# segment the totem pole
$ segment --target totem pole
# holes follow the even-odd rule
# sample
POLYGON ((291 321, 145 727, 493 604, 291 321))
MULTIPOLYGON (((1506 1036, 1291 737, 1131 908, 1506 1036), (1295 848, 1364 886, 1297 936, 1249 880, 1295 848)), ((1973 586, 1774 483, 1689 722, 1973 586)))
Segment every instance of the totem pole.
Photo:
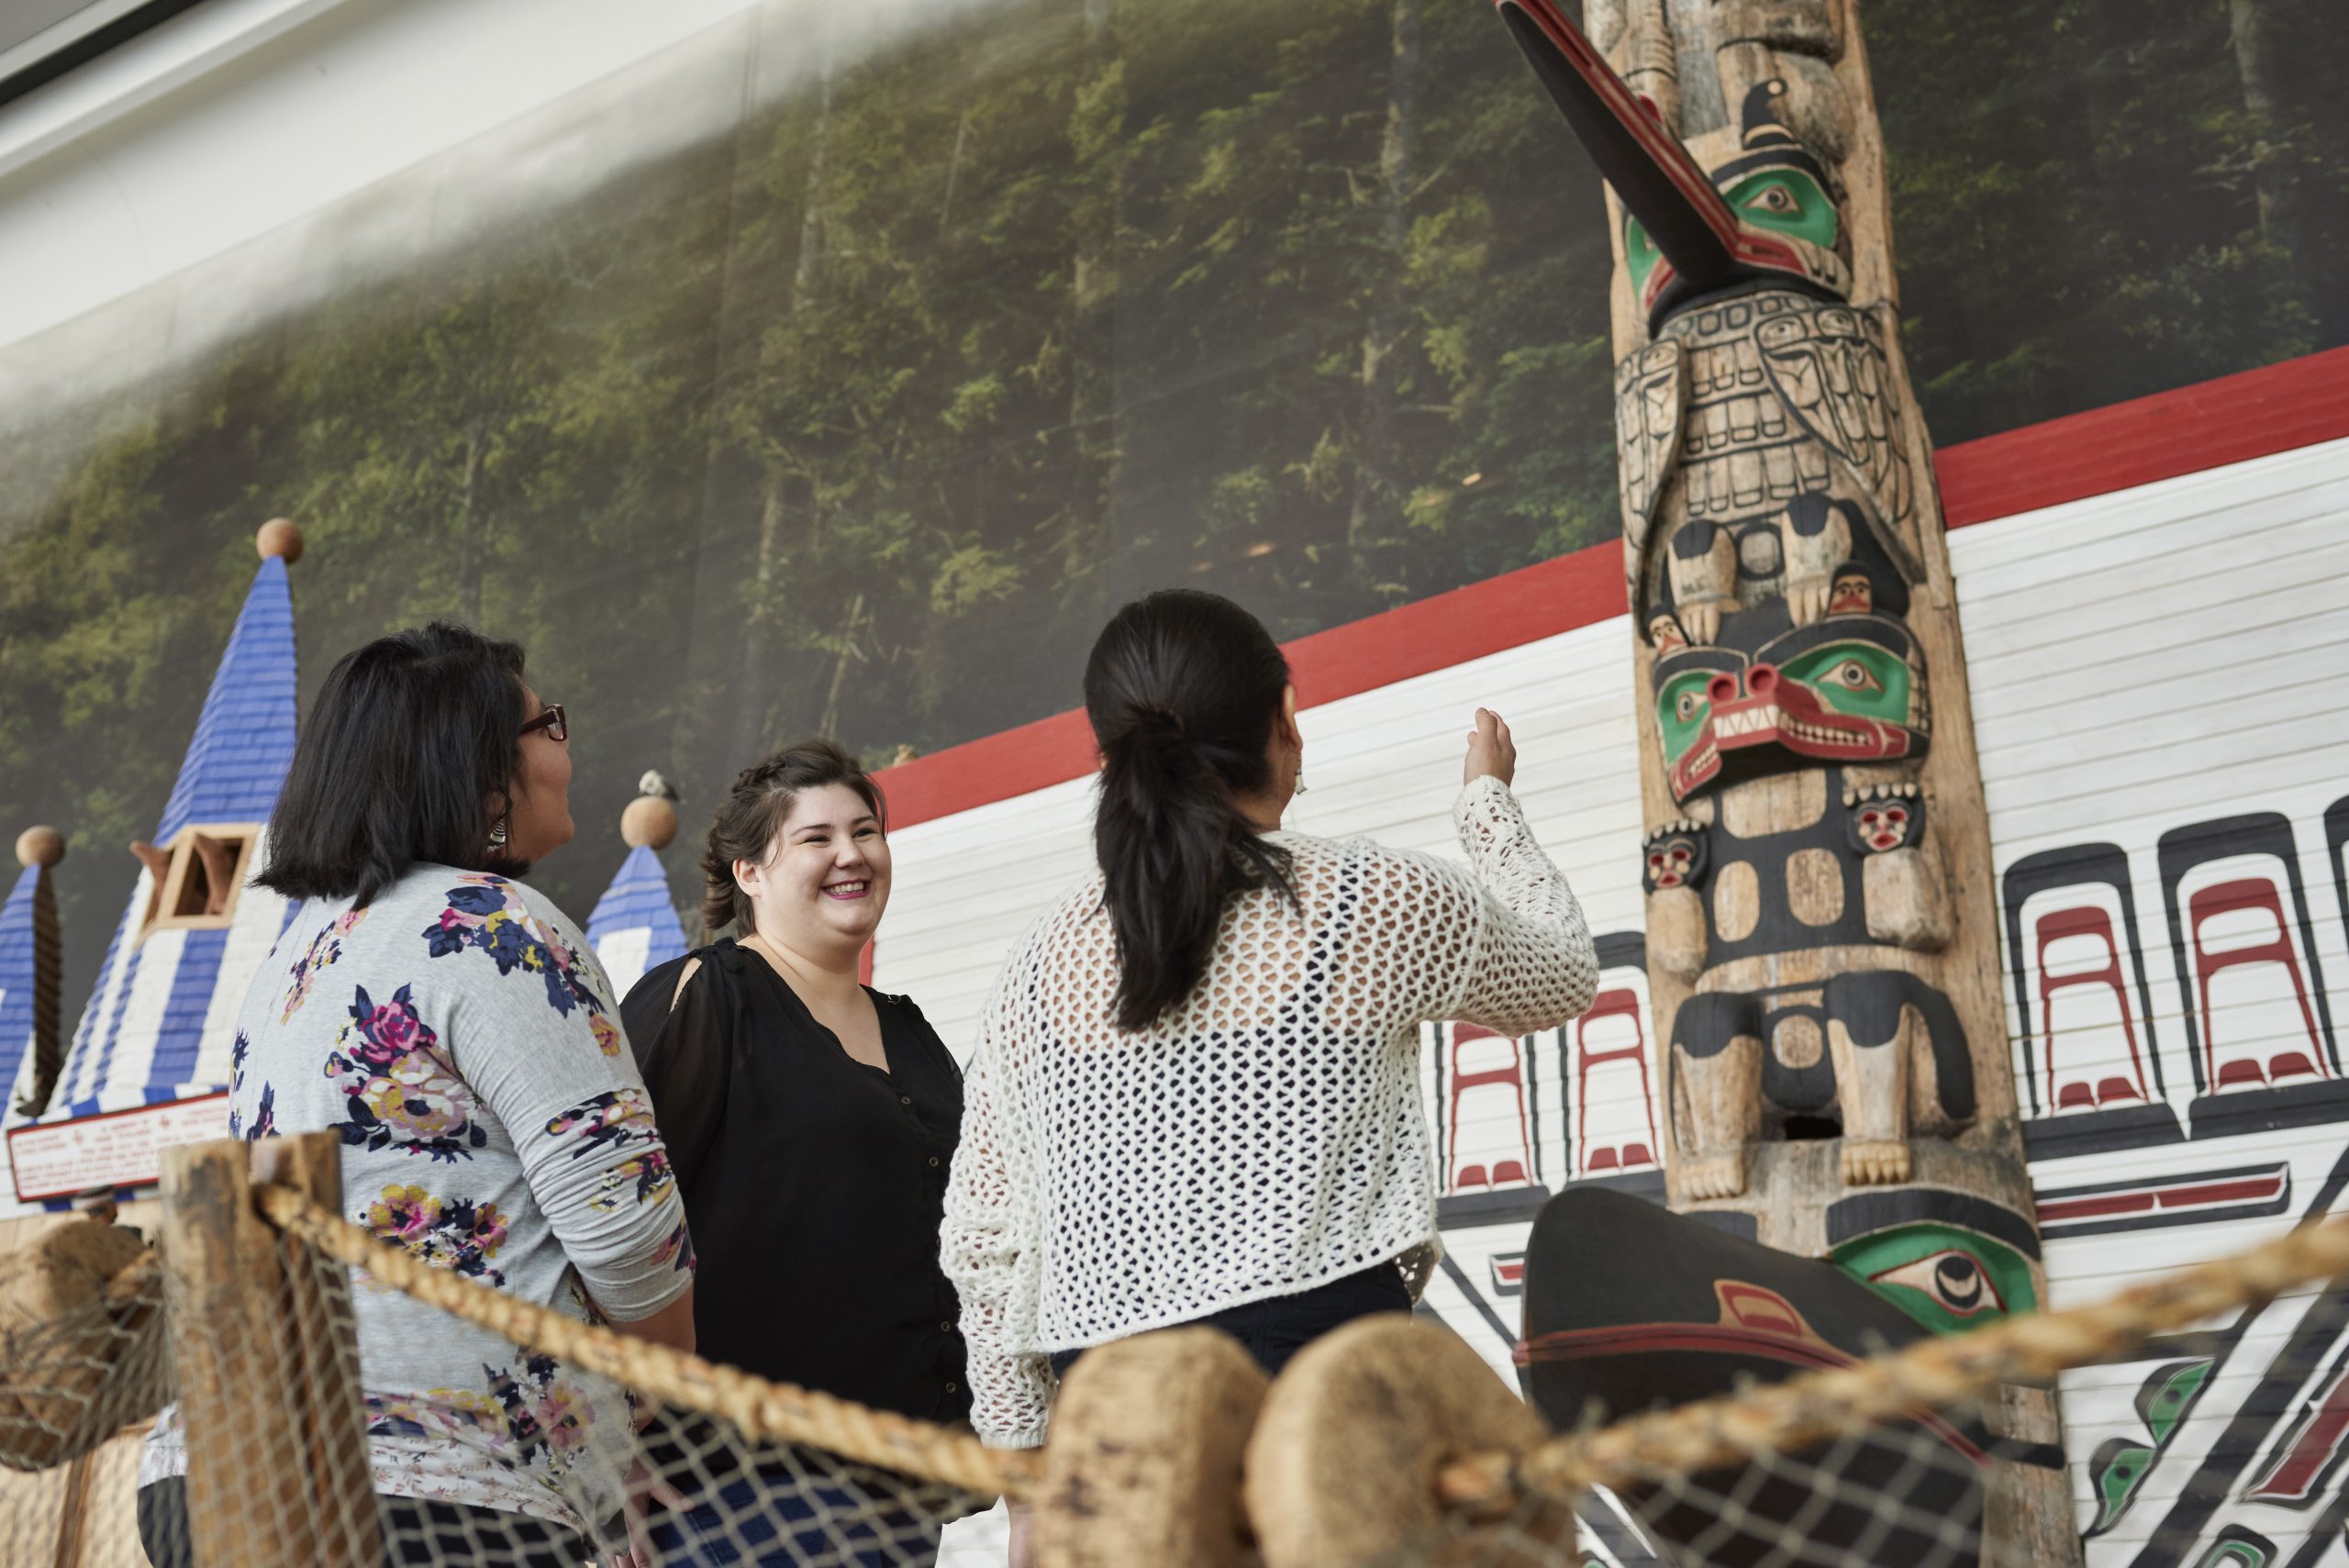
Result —
MULTIPOLYGON (((2039 1304, 2044 1289, 2000 995, 1991 864, 1959 628, 1929 438, 1911 393, 1899 339, 1881 138, 1853 0, 1586 0, 1586 39, 1553 0, 1497 0, 1503 20, 1608 183, 1620 488, 1642 740, 1649 976, 1666 1084, 1669 1202, 1786 1252, 1828 1260, 1930 1329, 1961 1330, 2039 1304)), ((2061 1470, 2018 1466, 1994 1488, 1988 1531, 2001 1559, 2078 1560, 2061 1470)), ((2052 1397, 2016 1390, 1998 1416, 2009 1440, 2051 1446, 2057 1437, 2052 1397)))

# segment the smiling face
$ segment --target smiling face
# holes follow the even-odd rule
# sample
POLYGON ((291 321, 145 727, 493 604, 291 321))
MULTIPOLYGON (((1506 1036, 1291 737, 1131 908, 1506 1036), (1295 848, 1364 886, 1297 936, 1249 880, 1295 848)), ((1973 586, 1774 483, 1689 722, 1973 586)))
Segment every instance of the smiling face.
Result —
POLYGON ((851 962, 872 937, 885 910, 890 887, 891 862, 886 838, 871 806, 848 784, 831 784, 803 790, 796 798, 761 861, 734 862, 735 881, 754 903, 760 936, 808 957, 837 962, 844 953, 851 962))

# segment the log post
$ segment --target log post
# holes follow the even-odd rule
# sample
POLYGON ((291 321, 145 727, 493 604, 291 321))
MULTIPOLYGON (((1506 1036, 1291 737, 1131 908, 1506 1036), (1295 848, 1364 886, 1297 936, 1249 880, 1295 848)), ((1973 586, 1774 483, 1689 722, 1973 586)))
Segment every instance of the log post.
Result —
POLYGON ((1039 1568, 1237 1568, 1250 1559, 1241 1503, 1242 1454, 1266 1389, 1266 1378, 1237 1341, 1217 1329, 1193 1327, 1147 1333, 1092 1349, 1074 1366, 1055 1405, 1042 1492, 1036 1501, 1034 1548, 1039 1568))
MULTIPOLYGON (((169 1148, 162 1152, 161 1248, 188 1467, 185 1482, 190 1546, 197 1564, 265 1568, 362 1568, 381 1561, 382 1544, 369 1470, 348 1283, 340 1268, 312 1258, 272 1230, 253 1207, 246 1143, 226 1140, 169 1148)), ((316 1133, 251 1145, 254 1172, 340 1211, 339 1158, 333 1135, 316 1133)))
POLYGON ((1536 1501, 1508 1519, 1448 1519, 1437 1482, 1443 1466, 1475 1453, 1525 1451, 1546 1436, 1542 1420, 1457 1335, 1398 1312, 1362 1318, 1325 1335, 1297 1353, 1267 1393, 1246 1451, 1244 1498, 1264 1568, 1358 1568, 1403 1559, 1441 1568, 1475 1563, 1483 1568, 1534 1568, 1535 1564, 1574 1561, 1575 1517, 1563 1503, 1536 1501))

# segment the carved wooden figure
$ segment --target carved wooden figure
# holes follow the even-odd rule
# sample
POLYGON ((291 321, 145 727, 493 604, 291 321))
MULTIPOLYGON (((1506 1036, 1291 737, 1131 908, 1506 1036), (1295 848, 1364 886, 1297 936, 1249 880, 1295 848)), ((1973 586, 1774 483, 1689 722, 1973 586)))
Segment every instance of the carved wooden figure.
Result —
MULTIPOLYGON (((1954 1329, 1980 1319, 1964 1292, 1991 1279, 2037 1281, 2037 1248, 1999 990, 1991 866, 1955 606, 1929 441, 1901 355, 1882 149, 1854 0, 1586 0, 1586 39, 1553 0, 1497 0, 1503 20, 1609 185, 1621 504, 1640 697, 1650 992, 1667 1061, 1666 1176, 1673 1207, 1731 1211, 1765 1245, 1842 1264, 1865 1229, 1872 1284, 1889 1256, 1929 1255, 1954 1329), (1946 1231, 1952 1207, 2005 1219, 1946 1231)), ((1993 1535, 2031 1561, 2076 1560, 2061 1488, 2032 1483, 2020 1512, 1997 1499, 1993 1535)), ((2053 1408, 2017 1407, 2015 1437, 2053 1439, 2053 1408)))

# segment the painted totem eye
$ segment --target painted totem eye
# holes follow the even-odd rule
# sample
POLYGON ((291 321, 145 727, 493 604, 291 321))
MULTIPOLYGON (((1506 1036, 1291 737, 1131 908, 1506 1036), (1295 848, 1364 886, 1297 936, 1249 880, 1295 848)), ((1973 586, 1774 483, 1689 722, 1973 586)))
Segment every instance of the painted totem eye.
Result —
POLYGON ((1683 720, 1692 719, 1705 706, 1706 700, 1700 692, 1691 690, 1681 693, 1675 704, 1676 714, 1683 720))
POLYGON ((1747 206, 1782 215, 1792 215, 1800 213, 1800 204, 1792 192, 1783 185, 1771 184, 1765 186, 1748 201, 1747 206))
POLYGON ((1854 691, 1873 691, 1881 689, 1881 684, 1861 661, 1854 659, 1842 662, 1825 673, 1823 680, 1854 691))
POLYGON ((1946 1249, 1871 1277, 1869 1284, 1898 1285, 1918 1291, 1952 1316, 1962 1318, 2006 1312, 2006 1304, 1975 1255, 1956 1249, 1946 1249))
POLYGON ((1882 822, 1887 830, 1896 832, 1906 828, 1908 821, 1908 814, 1904 808, 1894 806, 1886 809, 1882 816, 1882 822))

